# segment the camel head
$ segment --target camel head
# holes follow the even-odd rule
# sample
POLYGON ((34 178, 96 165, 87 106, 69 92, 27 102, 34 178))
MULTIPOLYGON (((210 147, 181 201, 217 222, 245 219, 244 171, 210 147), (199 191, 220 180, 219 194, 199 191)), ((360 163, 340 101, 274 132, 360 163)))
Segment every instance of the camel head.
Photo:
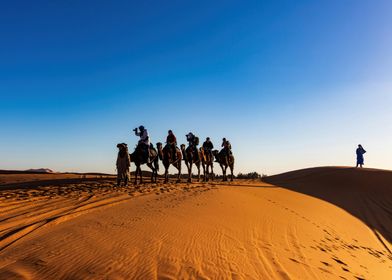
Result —
POLYGON ((163 153, 162 144, 163 143, 159 142, 155 145, 157 146, 158 154, 159 159, 162 160, 163 156, 163 153))
POLYGON ((128 148, 126 143, 119 143, 118 145, 117 143, 117 148, 121 151, 127 151, 128 148))

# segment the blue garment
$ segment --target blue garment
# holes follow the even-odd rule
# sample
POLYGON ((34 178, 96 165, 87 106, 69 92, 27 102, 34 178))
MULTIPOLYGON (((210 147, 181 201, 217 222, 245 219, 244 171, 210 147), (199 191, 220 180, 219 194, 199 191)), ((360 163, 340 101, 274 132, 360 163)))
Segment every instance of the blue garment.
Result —
POLYGON ((367 152, 362 148, 357 148, 356 150, 357 160, 357 164, 362 165, 364 164, 364 159, 363 154, 367 152))

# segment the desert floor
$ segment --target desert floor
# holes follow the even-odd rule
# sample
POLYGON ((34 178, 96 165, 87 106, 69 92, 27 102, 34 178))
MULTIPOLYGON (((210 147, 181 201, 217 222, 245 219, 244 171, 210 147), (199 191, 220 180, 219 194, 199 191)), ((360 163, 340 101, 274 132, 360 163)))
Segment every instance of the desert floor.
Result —
POLYGON ((228 183, 216 182, 153 184, 148 183, 129 187, 115 187, 113 178, 67 176, 39 177, 0 175, 0 279, 392 279, 392 172, 380 170, 326 167, 295 171, 267 178, 263 181, 238 180, 228 183))

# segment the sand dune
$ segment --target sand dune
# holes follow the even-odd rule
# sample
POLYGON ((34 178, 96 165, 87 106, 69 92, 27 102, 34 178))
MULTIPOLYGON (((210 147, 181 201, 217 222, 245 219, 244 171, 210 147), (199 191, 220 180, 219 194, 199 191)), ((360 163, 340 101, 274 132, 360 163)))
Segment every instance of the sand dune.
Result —
POLYGON ((322 199, 331 203, 343 209, 358 218, 369 226, 388 252, 392 253, 390 244, 392 243, 392 172, 384 170, 328 167, 322 167, 290 172, 270 177, 266 181, 286 188, 322 199))
POLYGON ((230 184, 216 183, 170 184, 146 184, 139 187, 115 188, 111 179, 83 182, 18 189, 14 187, 0 192, 0 279, 392 279, 392 256, 390 252, 390 217, 391 209, 387 197, 390 192, 392 172, 376 170, 356 170, 344 168, 321 168, 293 172, 267 178, 268 182, 240 180, 230 184))

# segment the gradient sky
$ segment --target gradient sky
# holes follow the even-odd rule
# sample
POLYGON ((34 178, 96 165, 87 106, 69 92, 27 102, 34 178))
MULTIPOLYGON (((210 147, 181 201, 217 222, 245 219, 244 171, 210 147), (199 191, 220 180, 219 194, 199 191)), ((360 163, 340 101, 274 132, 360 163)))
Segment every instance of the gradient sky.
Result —
POLYGON ((318 1, 76 1, 6 1, 0 6, 0 169, 21 169, 47 167, 59 171, 83 171, 115 172, 116 143, 125 142, 134 147, 138 139, 131 133, 133 128, 142 124, 149 130, 153 142, 164 141, 168 129, 172 129, 181 143, 185 143, 185 134, 191 130, 203 140, 209 135, 218 147, 223 136, 231 140, 236 160, 235 173, 256 171, 260 173, 271 174, 305 167, 325 165, 354 165, 356 147, 360 142, 368 152, 365 156, 365 167, 392 169, 392 1, 325 0, 318 1))

